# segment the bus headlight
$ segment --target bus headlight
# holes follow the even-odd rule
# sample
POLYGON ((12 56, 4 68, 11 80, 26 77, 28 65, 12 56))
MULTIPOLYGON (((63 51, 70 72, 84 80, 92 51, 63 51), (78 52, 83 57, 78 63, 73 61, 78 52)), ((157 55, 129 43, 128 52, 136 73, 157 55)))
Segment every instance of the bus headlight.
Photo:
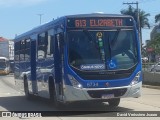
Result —
POLYGON ((141 73, 141 71, 139 71, 134 78, 131 83, 131 85, 134 85, 138 83, 141 73))
POLYGON ((78 88, 82 88, 82 85, 72 76, 68 74, 68 77, 70 81, 73 86, 73 87, 78 88))

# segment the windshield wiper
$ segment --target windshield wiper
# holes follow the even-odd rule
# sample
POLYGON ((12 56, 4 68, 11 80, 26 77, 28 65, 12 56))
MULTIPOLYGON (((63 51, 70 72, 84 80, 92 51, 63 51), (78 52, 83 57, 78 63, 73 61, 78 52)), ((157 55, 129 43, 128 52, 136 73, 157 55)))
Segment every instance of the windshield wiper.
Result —
POLYGON ((109 39, 109 43, 110 45, 109 44, 110 49, 114 48, 115 45, 117 41, 117 39, 121 30, 122 29, 118 28, 115 34, 113 39, 110 41, 109 39))
POLYGON ((110 52, 109 56, 110 54, 109 58, 111 61, 112 53, 112 49, 115 45, 115 44, 117 41, 117 39, 121 30, 122 29, 118 28, 115 34, 113 39, 111 41, 110 36, 108 36, 109 38, 109 54, 110 52))
POLYGON ((84 29, 86 30, 83 30, 83 32, 88 38, 90 42, 94 41, 92 39, 92 37, 88 30, 84 29))
POLYGON ((83 32, 88 38, 90 43, 94 45, 96 49, 98 49, 98 45, 97 45, 96 41, 93 40, 93 36, 90 34, 88 30, 84 29, 83 32))

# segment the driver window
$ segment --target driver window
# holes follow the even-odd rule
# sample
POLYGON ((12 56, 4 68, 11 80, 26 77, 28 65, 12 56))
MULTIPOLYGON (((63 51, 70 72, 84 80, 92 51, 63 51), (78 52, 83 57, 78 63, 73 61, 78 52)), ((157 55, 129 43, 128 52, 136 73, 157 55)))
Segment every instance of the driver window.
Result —
POLYGON ((133 43, 133 37, 131 32, 129 31, 120 31, 116 41, 115 46, 114 44, 112 51, 113 49, 113 54, 112 59, 115 59, 117 62, 117 68, 120 69, 124 69, 129 68, 129 67, 134 65, 135 63, 134 64, 135 60, 135 55, 132 49, 136 48, 135 47, 133 43))

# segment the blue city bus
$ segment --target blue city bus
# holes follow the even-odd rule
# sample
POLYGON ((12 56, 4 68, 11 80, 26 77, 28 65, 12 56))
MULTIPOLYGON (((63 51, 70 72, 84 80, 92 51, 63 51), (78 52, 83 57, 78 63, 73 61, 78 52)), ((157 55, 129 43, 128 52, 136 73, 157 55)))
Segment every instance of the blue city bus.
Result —
POLYGON ((33 96, 37 96, 50 99, 54 104, 57 107, 62 104, 80 101, 90 101, 107 102, 111 106, 118 106, 120 102, 120 98, 133 97, 137 98, 141 96, 142 76, 142 67, 140 51, 140 41, 139 39, 135 21, 131 16, 112 14, 101 14, 97 13, 95 14, 90 14, 70 15, 58 18, 50 22, 33 29, 23 34, 16 37, 14 41, 15 43, 15 67, 14 74, 17 85, 25 92, 25 96, 29 98, 33 96))

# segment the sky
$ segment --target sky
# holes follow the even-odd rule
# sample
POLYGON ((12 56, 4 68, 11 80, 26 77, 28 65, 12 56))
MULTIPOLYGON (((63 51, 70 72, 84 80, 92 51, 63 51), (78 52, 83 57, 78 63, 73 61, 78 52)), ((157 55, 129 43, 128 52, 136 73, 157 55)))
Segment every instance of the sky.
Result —
MULTIPOLYGON (((134 0, 0 0, 0 36, 10 39, 14 39, 15 35, 19 35, 31 29, 40 25, 40 15, 38 14, 41 14, 41 24, 43 24, 65 15, 80 14, 102 12, 110 14, 120 14, 121 9, 125 9, 128 8, 128 5, 124 5, 123 2, 137 2, 134 0)), ((153 28, 155 25, 155 20, 154 18, 156 14, 160 14, 160 10, 159 6, 160 4, 160 0, 137 0, 139 3, 139 8, 147 13, 150 13, 149 22, 151 24, 151 28, 149 30, 148 28, 142 29, 142 40, 144 44, 146 40, 150 39, 150 33, 153 28)), ((136 5, 132 5, 132 7, 136 8, 136 5)))

